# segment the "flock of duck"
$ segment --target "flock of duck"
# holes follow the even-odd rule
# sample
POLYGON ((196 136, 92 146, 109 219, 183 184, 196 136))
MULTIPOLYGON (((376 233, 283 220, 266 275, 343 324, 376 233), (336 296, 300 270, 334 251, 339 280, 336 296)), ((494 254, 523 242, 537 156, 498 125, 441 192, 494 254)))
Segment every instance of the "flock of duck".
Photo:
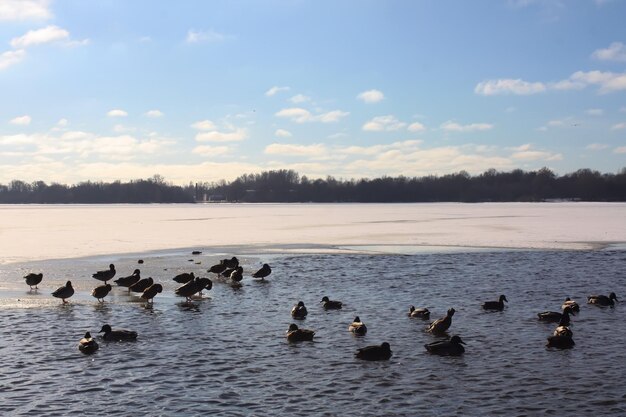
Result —
MULTIPOLYGON (((561 349, 572 348, 575 344, 570 326, 571 316, 577 314, 580 310, 578 303, 567 297, 559 312, 547 311, 536 314, 540 321, 557 323, 557 327, 547 339, 546 346, 561 349)), ((152 278, 141 279, 139 269, 135 269, 132 275, 119 278, 114 281, 118 286, 128 288, 129 292, 141 293, 140 297, 148 303, 152 303, 155 296, 163 291, 163 285, 154 282, 152 278)), ((212 281, 208 278, 197 277, 191 272, 176 275, 173 280, 182 285, 174 291, 176 295, 185 297, 189 302, 196 293, 201 296, 203 290, 212 290, 212 281)), ((459 335, 454 335, 447 340, 441 340, 423 345, 429 353, 448 356, 460 356, 465 352, 464 343, 459 335)), ((210 267, 208 272, 227 278, 235 285, 239 285, 243 277, 243 269, 235 256, 230 259, 223 259, 217 264, 210 267)), ((388 360, 392 355, 390 344, 385 342, 379 345, 367 346, 356 351, 355 357, 367 361, 388 360)), ((102 303, 113 287, 108 283, 116 274, 115 266, 111 264, 107 270, 98 271, 91 276, 95 279, 105 283, 93 289, 91 295, 102 303)), ((106 341, 132 341, 137 339, 137 332, 124 329, 114 329, 108 324, 104 324, 99 332, 103 334, 102 339, 106 341)), ((455 308, 449 308, 445 316, 436 320, 429 324, 427 331, 433 334, 447 336, 447 331, 451 326, 455 308)), ((300 328, 293 322, 286 331, 286 338, 290 342, 312 341, 315 334, 314 330, 300 328)), ((587 300, 588 304, 604 307, 613 307, 618 298, 612 291, 608 296, 602 295, 590 295, 587 300)), ((78 348, 82 353, 91 354, 98 350, 99 345, 88 331, 79 342, 78 348)), ((65 285, 55 290, 52 295, 64 302, 75 294, 70 280, 65 285)), ((499 300, 483 302, 482 309, 490 311, 503 311, 507 300, 506 295, 500 295, 499 300)), ((357 315, 347 329, 357 336, 364 336, 367 332, 367 327, 357 315)), ((291 310, 291 317, 296 320, 304 320, 309 313, 303 301, 299 301, 291 310)), ((426 308, 418 308, 411 306, 408 313, 409 318, 430 320, 430 311, 426 308)), ((30 273, 23 277, 32 290, 36 290, 43 279, 43 273, 30 273)), ((325 310, 341 310, 343 303, 324 296, 320 302, 325 310)), ((250 276, 263 280, 273 272, 267 263, 263 267, 250 276)))

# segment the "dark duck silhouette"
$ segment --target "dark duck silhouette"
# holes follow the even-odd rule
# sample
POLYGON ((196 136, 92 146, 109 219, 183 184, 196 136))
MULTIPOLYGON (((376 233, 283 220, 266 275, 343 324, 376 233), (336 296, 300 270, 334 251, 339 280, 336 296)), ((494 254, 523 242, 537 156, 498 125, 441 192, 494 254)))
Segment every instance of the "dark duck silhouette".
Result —
POLYGON ((257 271, 253 274, 252 275, 253 278, 258 278, 263 279, 271 274, 272 271, 270 267, 266 262, 265 264, 263 264, 262 268, 257 271))
POLYGON ((424 345, 427 351, 430 353, 446 356, 457 356, 462 354, 466 351, 462 344, 465 344, 458 335, 454 335, 449 340, 437 341, 430 343, 424 345))
POLYGON ((216 264, 210 267, 207 272, 212 273, 214 273, 219 276, 219 275, 227 269, 227 266, 222 262, 218 263, 220 264, 216 264))
MULTIPOLYGON (((123 277, 117 279, 113 282, 119 286, 128 288, 132 285, 134 284, 141 279, 140 275, 140 271, 139 269, 135 269, 133 273, 129 276, 123 277)), ((130 293, 130 288, 129 291, 130 293)))
POLYGON ((365 335, 367 333, 367 329, 366 325, 362 322, 359 316, 356 316, 351 324, 349 325, 348 330, 356 335, 361 336, 365 335))
POLYGON ((104 333, 103 339, 107 341, 131 341, 136 340, 137 336, 137 332, 129 330, 123 329, 112 329, 110 325, 106 324, 102 326, 102 327, 99 333, 104 333))
POLYGON ((568 349, 574 347, 575 343, 571 335, 554 335, 548 337, 546 346, 561 349, 568 349))
POLYGON ((588 297, 588 303, 600 306, 614 306, 614 302, 619 300, 614 292, 610 292, 609 296, 599 295, 592 295, 588 297))
POLYGON ((295 324, 291 324, 288 329, 286 336, 287 340, 291 342, 304 341, 312 341, 315 333, 314 331, 307 329, 301 329, 295 324))
POLYGON ((504 308, 504 302, 508 302, 508 301, 505 296, 506 295, 500 295, 499 300, 497 301, 488 301, 483 303, 482 308, 486 310, 491 310, 502 311, 504 308))
POLYGON ((230 278, 233 282, 238 283, 242 281, 243 277, 243 268, 240 266, 239 266, 231 273, 230 278))
POLYGON ((304 319, 308 313, 308 312, 303 302, 304 301, 299 301, 297 305, 292 308, 291 313, 292 317, 298 319, 304 319))
POLYGON ((327 310, 331 310, 342 309, 342 302, 334 300, 329 300, 329 297, 325 296, 324 296, 320 302, 322 303, 324 309, 327 310))
POLYGON ((29 285, 29 286, 32 291, 34 285, 34 289, 38 289, 37 285, 41 282, 43 277, 43 273, 37 273, 39 274, 34 273, 30 273, 25 276, 24 277, 26 284, 29 285))
POLYGON ((110 284, 106 284, 97 287, 93 290, 91 295, 95 298, 100 302, 104 302, 104 299, 108 294, 111 291, 112 287, 110 284))
POLYGON ((416 308, 412 305, 409 310, 408 316, 414 318, 430 319, 430 311, 426 308, 416 308))
POLYGON ((239 265, 239 261, 237 257, 234 256, 230 259, 226 259, 222 260, 222 261, 226 267, 230 269, 234 269, 238 267, 239 265))
POLYGON ((153 284, 154 284, 152 277, 148 277, 148 278, 141 279, 129 287, 129 290, 133 292, 142 293, 149 287, 153 284))
POLYGON ((370 361, 387 360, 392 356, 392 351, 391 351, 389 343, 384 342, 380 345, 369 346, 362 348, 358 349, 355 355, 356 358, 370 361))
POLYGON ((116 272, 114 264, 110 264, 108 270, 104 270, 96 272, 97 273, 92 274, 92 277, 98 280, 103 281, 107 284, 107 281, 112 279, 115 276, 116 272))
POLYGON ((177 295, 186 297, 186 301, 191 301, 191 297, 197 293, 201 292, 205 288, 209 290, 212 288, 212 282, 209 278, 204 278, 196 277, 196 279, 187 283, 180 287, 175 290, 175 294, 177 295))
POLYGON ((189 273, 183 273, 176 275, 173 279, 176 283, 184 284, 191 281, 195 279, 195 276, 193 272, 189 273))
POLYGON ((570 313, 572 313, 571 307, 566 307, 562 313, 558 312, 548 311, 537 314, 539 321, 562 323, 560 324, 565 326, 569 325, 570 321, 570 313))
POLYGON ((63 303, 67 303, 66 299, 71 297, 74 293, 74 289, 73 289, 71 281, 67 281, 66 285, 61 287, 60 287, 53 292, 52 295, 57 298, 61 298, 63 303))
POLYGON ((79 351, 85 354, 91 354, 98 350, 99 346, 96 340, 92 338, 90 332, 86 332, 84 337, 79 341, 78 347, 79 351))
POLYGON ((155 296, 163 291, 163 288, 161 284, 156 283, 154 284, 144 290, 141 296, 141 298, 145 299, 148 303, 153 303, 153 300, 155 296))
POLYGON ((438 333, 440 334, 446 332, 451 325, 452 316, 456 313, 454 308, 450 308, 447 312, 446 316, 442 318, 438 319, 431 323, 427 330, 428 331, 434 333, 438 333))

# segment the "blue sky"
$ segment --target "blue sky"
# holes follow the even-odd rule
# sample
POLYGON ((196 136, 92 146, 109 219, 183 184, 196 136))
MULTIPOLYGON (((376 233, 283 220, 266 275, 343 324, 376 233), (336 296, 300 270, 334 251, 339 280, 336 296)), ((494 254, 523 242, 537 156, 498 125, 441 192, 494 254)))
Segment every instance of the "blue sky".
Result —
POLYGON ((0 183, 21 180, 72 183, 87 180, 130 180, 159 174, 176 183, 233 179, 242 174, 274 169, 292 169, 311 177, 358 178, 362 177, 440 175, 464 170, 474 175, 491 168, 503 171, 548 167, 561 175, 584 167, 614 173, 626 166, 626 0, 380 1, 288 1, 162 1, 0 0, 0 183))

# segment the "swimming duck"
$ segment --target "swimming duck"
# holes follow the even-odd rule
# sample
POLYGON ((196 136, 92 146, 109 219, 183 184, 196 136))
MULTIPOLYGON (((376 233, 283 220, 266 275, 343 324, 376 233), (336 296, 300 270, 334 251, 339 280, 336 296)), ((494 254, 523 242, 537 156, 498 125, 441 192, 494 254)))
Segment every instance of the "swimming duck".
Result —
POLYGON ((195 279, 195 276, 193 272, 189 273, 182 273, 177 275, 172 279, 176 282, 179 283, 184 284, 191 281, 195 279))
POLYGON ((292 342, 301 341, 312 341, 315 333, 314 331, 306 329, 299 329, 296 324, 291 324, 288 329, 286 337, 288 341, 292 342))
POLYGON ((349 326, 348 330, 357 335, 361 336, 365 335, 367 331, 367 327, 366 326, 357 315, 349 326))
POLYGON ((82 353, 87 354, 91 354, 98 350, 99 346, 96 340, 92 338, 90 332, 86 332, 84 337, 79 342, 78 348, 82 353))
POLYGON ((108 294, 111 291, 112 287, 109 283, 104 285, 94 288, 91 295, 96 298, 100 302, 104 302, 104 299, 108 294))
POLYGON ((292 308, 291 313, 292 317, 298 319, 304 319, 308 313, 308 312, 303 302, 304 301, 299 301, 297 305, 292 308))
POLYGON ((431 323, 427 330, 428 331, 434 333, 443 333, 448 330, 451 325, 451 319, 455 312, 455 308, 450 308, 447 312, 446 316, 442 318, 438 319, 431 323))
POLYGON ((384 342, 380 345, 369 346, 362 348, 358 349, 356 353, 355 352, 355 357, 361 359, 370 361, 387 360, 392 356, 392 351, 391 351, 389 343, 384 342))
MULTIPOLYGON (((120 286, 128 288, 132 285, 134 284, 141 279, 140 275, 140 271, 139 269, 135 269, 133 273, 129 276, 125 277, 121 277, 114 281, 118 286, 120 286)), ((130 288, 129 291, 130 293, 130 288)))
POLYGON ((429 319, 430 315, 430 311, 426 308, 416 308, 413 306, 411 306, 408 315, 409 317, 416 318, 429 319))
POLYGON ((52 293, 53 296, 57 298, 61 298, 63 303, 67 303, 66 299, 71 297, 74 293, 74 289, 73 289, 71 281, 67 281, 66 285, 61 287, 60 287, 52 293))
POLYGON ((561 325, 569 325, 570 321, 570 317, 569 315, 572 311, 571 307, 566 307, 562 313, 550 311, 543 312, 537 314, 539 320, 549 322, 558 322, 563 324, 561 325))
POLYGON ((588 297, 588 302, 589 304, 593 304, 601 306, 614 306, 614 301, 618 301, 618 299, 615 293, 611 292, 608 297, 603 295, 592 295, 588 297))
POLYGON ((129 287, 129 290, 133 292, 142 293, 149 287, 153 284, 154 284, 152 277, 148 277, 148 278, 141 279, 129 287))
POLYGON ((104 270, 96 272, 97 273, 92 274, 92 277, 98 280, 103 281, 106 283, 115 276, 116 272, 114 264, 110 264, 108 270, 104 270))
POLYGON ((145 289, 141 296, 144 299, 148 302, 151 303, 153 302, 153 298, 159 293, 161 293, 163 289, 162 285, 157 283, 158 284, 153 284, 149 287, 145 289))
POLYGON ((136 340, 137 336, 137 332, 129 330, 123 329, 112 329, 110 325, 106 324, 102 326, 102 327, 99 333, 104 333, 103 339, 109 341, 127 341, 136 340))
POLYGON ((239 265, 239 261, 237 257, 234 256, 230 259, 226 259, 222 260, 222 261, 227 268, 234 269, 238 267, 239 265))
POLYGON ((567 336, 572 337, 573 333, 569 327, 564 325, 560 325, 553 331, 553 336, 567 336))
POLYGON ((270 267, 266 262, 265 264, 263 264, 262 268, 253 274, 252 273, 252 277, 257 278, 263 279, 271 274, 272 271, 270 267))
POLYGON ((324 296, 320 302, 323 304, 323 308, 326 310, 337 309, 342 309, 342 302, 334 300, 329 300, 328 296, 324 296))
POLYGON ((508 301, 505 296, 506 295, 500 295, 499 300, 497 301, 488 301, 483 303, 482 308, 486 310, 493 310, 502 311, 504 308, 504 301, 508 302, 508 301))
POLYGON ((42 281, 43 275, 42 273, 37 273, 39 274, 34 273, 30 273, 25 276, 24 277, 26 284, 29 285, 30 289, 32 290, 34 285, 36 287, 33 289, 38 289, 37 285, 42 281))
POLYGON ((243 280, 243 268, 240 266, 239 266, 231 273, 230 278, 232 281, 237 283, 243 280))
POLYGON ((554 335, 548 337, 546 347, 552 347, 560 349, 567 349, 571 348, 576 344, 573 340, 572 336, 562 335, 554 335))
POLYGON ((427 351, 431 353, 446 356, 457 356, 463 354, 465 351, 463 344, 465 344, 458 335, 453 335, 450 340, 437 341, 430 343, 424 345, 427 351))
POLYGON ((563 303, 561 308, 564 310, 568 307, 570 307, 573 314, 574 313, 578 313, 580 310, 579 304, 575 301, 571 300, 568 296, 563 303))
POLYGON ((222 262, 219 262, 221 263, 211 266, 207 271, 207 272, 214 273, 218 275, 218 276, 226 269, 227 269, 226 265, 222 262))

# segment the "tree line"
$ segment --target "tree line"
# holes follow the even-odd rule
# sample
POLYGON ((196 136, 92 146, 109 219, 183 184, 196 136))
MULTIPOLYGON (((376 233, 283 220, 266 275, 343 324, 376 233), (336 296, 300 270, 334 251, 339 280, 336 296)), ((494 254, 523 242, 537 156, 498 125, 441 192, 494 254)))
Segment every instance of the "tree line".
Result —
POLYGON ((145 180, 135 180, 124 183, 119 181, 109 183, 88 181, 69 186, 55 183, 49 185, 42 181, 30 183, 14 179, 7 185, 0 184, 0 204, 21 203, 73 203, 77 204, 110 203, 188 203, 204 201, 250 202, 254 203, 271 202, 499 202, 527 202, 557 200, 592 201, 626 201, 626 167, 616 174, 604 173, 588 169, 582 169, 559 177, 546 167, 536 171, 525 171, 518 169, 508 172, 501 172, 491 169, 473 177, 464 171, 441 176, 407 177, 403 176, 344 180, 329 176, 324 179, 311 179, 292 170, 275 170, 252 174, 245 174, 232 181, 206 182, 192 182, 186 186, 177 186, 166 182, 159 174, 145 180))

